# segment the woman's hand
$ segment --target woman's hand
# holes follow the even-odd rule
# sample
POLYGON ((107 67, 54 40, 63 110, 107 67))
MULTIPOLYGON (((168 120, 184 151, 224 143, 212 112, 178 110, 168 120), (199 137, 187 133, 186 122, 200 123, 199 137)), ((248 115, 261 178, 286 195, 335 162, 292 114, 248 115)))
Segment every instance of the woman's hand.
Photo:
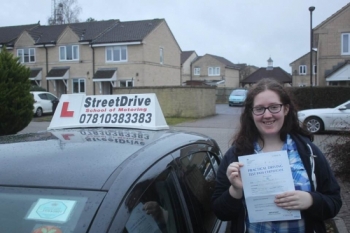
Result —
POLYGON ((311 194, 308 194, 310 193, 303 191, 298 190, 294 191, 291 191, 276 195, 275 199, 275 203, 280 207, 284 209, 291 210, 303 210, 307 209, 313 204, 313 200, 311 194))
POLYGON ((230 164, 227 169, 226 174, 231 184, 230 190, 229 190, 232 197, 237 198, 241 198, 243 194, 243 186, 241 177, 240 172, 240 167, 244 166, 243 165, 243 164, 238 162, 234 162, 230 164))

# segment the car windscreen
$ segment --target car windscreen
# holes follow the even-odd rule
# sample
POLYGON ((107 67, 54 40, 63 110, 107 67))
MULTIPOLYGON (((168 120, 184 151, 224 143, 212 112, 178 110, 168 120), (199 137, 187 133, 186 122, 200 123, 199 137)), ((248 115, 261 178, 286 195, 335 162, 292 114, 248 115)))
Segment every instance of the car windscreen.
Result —
POLYGON ((105 194, 105 192, 69 190, 47 189, 3 187, 0 187, 0 232, 26 232, 41 233, 46 232, 65 233, 63 232, 80 233, 87 232, 93 218, 105 194))
POLYGON ((232 91, 231 95, 234 96, 245 96, 246 95, 246 91, 242 90, 236 90, 232 91))

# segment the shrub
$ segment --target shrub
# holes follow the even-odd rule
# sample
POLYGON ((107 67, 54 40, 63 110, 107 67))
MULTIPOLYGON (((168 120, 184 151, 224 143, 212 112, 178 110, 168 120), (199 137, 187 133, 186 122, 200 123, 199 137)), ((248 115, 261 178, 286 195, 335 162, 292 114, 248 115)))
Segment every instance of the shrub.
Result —
POLYGON ((339 134, 339 137, 332 142, 329 143, 326 148, 325 154, 328 159, 329 159, 330 163, 335 175, 342 179, 348 180, 350 177, 350 169, 349 171, 350 163, 350 137, 349 133, 342 133, 344 134, 339 134))
POLYGON ((36 85, 32 85, 30 89, 30 91, 48 91, 44 88, 36 85))
POLYGON ((30 122, 33 116, 33 103, 34 101, 30 91, 31 84, 29 79, 30 73, 30 69, 18 62, 20 61, 4 48, 0 52, 0 104, 1 108, 0 115, 0 135, 4 135, 15 134, 25 128, 30 122))

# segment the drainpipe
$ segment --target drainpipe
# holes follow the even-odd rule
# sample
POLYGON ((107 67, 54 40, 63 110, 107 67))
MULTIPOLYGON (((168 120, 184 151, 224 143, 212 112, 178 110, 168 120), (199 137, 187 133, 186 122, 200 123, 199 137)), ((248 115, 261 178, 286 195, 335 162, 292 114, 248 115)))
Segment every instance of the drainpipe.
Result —
MULTIPOLYGON (((46 78, 48 74, 48 49, 44 43, 45 52, 46 54, 45 53, 46 57, 46 78)), ((50 81, 46 80, 47 86, 47 90, 49 93, 49 82, 50 81)))
POLYGON ((93 77, 95 73, 95 53, 94 48, 91 43, 92 53, 92 74, 93 90, 93 95, 96 95, 95 90, 95 82, 93 81, 93 77))

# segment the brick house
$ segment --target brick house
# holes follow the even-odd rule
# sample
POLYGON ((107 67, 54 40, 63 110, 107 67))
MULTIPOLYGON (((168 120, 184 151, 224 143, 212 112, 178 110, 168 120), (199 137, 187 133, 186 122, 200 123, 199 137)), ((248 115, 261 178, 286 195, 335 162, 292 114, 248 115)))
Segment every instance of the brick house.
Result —
POLYGON ((20 61, 31 69, 30 78, 34 84, 38 85, 59 96, 66 93, 85 93, 89 95, 98 94, 112 94, 114 88, 122 87, 159 86, 181 85, 181 70, 180 61, 181 49, 164 19, 151 19, 153 20, 129 21, 123 22, 116 20, 98 21, 47 26, 35 25, 28 25, 8 27, 0 27, 0 47, 6 46, 15 56, 19 57, 20 61))

